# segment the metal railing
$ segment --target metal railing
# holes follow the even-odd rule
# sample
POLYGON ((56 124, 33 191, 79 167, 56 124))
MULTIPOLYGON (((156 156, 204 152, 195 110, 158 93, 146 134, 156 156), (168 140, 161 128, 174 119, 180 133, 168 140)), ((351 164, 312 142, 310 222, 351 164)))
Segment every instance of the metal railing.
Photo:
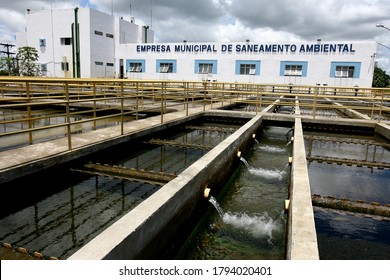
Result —
POLYGON ((52 139, 68 137, 68 149, 72 149, 72 135, 110 126, 119 126, 118 135, 125 135, 124 124, 130 121, 149 116, 161 115, 161 123, 164 123, 164 114, 171 112, 184 111, 187 117, 193 107, 203 111, 209 108, 220 108, 225 106, 246 108, 257 114, 270 105, 275 105, 275 113, 281 113, 283 108, 295 108, 295 99, 299 100, 300 110, 315 118, 320 116, 319 112, 325 110, 343 112, 349 118, 364 118, 379 122, 387 121, 390 111, 390 89, 345 87, 286 85, 184 81, 145 80, 35 78, 19 77, 0 77, 0 137, 1 141, 0 150, 52 139))

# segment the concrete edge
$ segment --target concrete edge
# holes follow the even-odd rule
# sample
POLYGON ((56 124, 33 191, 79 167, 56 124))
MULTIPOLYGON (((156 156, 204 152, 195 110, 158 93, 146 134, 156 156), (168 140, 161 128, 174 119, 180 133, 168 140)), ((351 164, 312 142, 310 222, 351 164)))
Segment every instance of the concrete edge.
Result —
POLYGON ((311 198, 311 194, 304 141, 303 135, 302 122, 300 118, 296 118, 294 126, 293 152, 292 161, 291 176, 292 180, 290 189, 289 218, 288 232, 286 256, 288 260, 319 260, 319 255, 315 225, 313 208, 311 198))
POLYGON ((377 133, 379 134, 388 140, 390 140, 390 125, 379 123, 377 123, 375 127, 375 133, 377 133))

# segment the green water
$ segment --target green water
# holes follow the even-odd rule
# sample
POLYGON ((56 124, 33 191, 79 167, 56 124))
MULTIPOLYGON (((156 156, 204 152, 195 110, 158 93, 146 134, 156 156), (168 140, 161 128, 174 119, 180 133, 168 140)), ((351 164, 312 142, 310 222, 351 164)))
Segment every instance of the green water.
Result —
POLYGON ((265 134, 252 148, 244 157, 242 162, 225 185, 222 192, 215 196, 216 207, 211 202, 209 209, 192 234, 187 240, 177 256, 178 259, 213 259, 217 260, 226 259, 285 259, 285 237, 287 216, 284 210, 284 200, 288 198, 288 190, 290 174, 288 159, 291 153, 291 145, 288 145, 287 135, 289 128, 272 127, 265 130, 265 134), (244 163, 244 159, 248 162, 248 166, 244 163), (221 214, 216 210, 219 206, 221 214))

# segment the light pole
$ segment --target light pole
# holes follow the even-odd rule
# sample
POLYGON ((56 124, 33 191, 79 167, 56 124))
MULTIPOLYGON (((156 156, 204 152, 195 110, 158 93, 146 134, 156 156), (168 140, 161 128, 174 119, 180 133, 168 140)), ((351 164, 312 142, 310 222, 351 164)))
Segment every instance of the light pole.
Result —
POLYGON ((382 28, 386 29, 390 31, 390 29, 385 26, 382 24, 376 24, 376 27, 381 28, 382 28))

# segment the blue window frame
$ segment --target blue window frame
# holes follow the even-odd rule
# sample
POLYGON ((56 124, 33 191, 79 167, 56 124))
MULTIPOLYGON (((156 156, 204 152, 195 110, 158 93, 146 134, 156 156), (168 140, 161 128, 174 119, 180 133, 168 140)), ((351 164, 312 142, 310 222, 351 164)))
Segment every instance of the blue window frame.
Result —
POLYGON ((360 76, 361 66, 361 62, 331 62, 330 77, 335 78, 359 78, 360 76))
POLYGON ((156 60, 156 73, 177 73, 177 60, 167 60, 163 59, 165 60, 156 60))
POLYGON ((145 60, 128 60, 130 59, 126 60, 126 71, 129 72, 137 73, 145 72, 145 60))
POLYGON ((217 74, 217 60, 195 60, 195 64, 194 73, 201 74, 217 74))
POLYGON ((280 76, 292 76, 307 77, 308 63, 307 61, 281 61, 280 66, 280 76))
POLYGON ((236 61, 235 70, 235 74, 238 75, 260 75, 260 68, 261 62, 257 60, 238 60, 236 61))

